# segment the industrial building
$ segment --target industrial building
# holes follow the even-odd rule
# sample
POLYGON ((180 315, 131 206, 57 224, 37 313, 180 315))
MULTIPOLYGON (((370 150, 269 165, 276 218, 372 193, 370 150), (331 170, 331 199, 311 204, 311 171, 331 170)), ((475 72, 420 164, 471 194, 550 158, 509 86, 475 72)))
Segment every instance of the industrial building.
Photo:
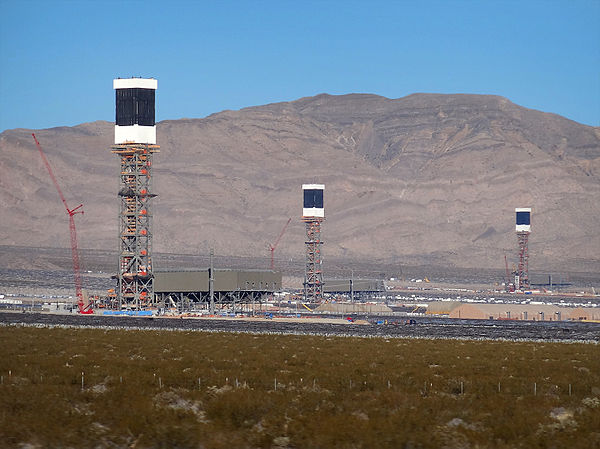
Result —
POLYGON ((553 305, 543 304, 497 304, 475 303, 464 303, 460 305, 453 307, 448 314, 449 318, 468 319, 505 320, 553 321, 580 320, 592 321, 600 320, 600 308, 570 308, 553 305))
POLYGON ((342 314, 383 315, 393 315, 393 310, 385 304, 379 303, 358 303, 354 302, 352 303, 323 303, 314 310, 319 313, 342 314))
POLYGON ((439 315, 437 316, 445 315, 449 315, 455 308, 460 307, 463 303, 459 301, 438 301, 436 302, 432 302, 427 304, 426 313, 428 315, 439 315))
POLYGON ((155 302, 158 308, 175 308, 179 311, 188 311, 193 309, 208 308, 211 313, 227 304, 249 304, 263 301, 265 297, 281 289, 282 276, 281 272, 268 270, 251 270, 211 269, 207 268, 195 270, 157 270, 154 274, 154 282, 155 302))
POLYGON ((370 296, 374 294, 385 292, 384 280, 370 279, 326 279, 324 282, 323 293, 328 294, 336 294, 353 295, 356 297, 370 296))

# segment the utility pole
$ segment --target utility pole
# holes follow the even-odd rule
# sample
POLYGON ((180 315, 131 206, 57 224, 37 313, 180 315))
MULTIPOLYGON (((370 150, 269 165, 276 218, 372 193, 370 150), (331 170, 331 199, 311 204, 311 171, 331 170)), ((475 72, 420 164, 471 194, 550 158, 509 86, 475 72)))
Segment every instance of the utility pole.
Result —
POLYGON ((303 287, 303 302, 306 303, 307 303, 307 290, 306 281, 307 277, 306 274, 306 270, 305 268, 305 273, 303 287))
POLYGON ((351 303, 354 304, 354 297, 353 280, 353 270, 351 270, 350 288, 351 299, 351 303))
POLYGON ((214 251, 211 247, 210 252, 210 257, 209 280, 209 284, 210 306, 210 314, 214 314, 215 310, 214 297, 214 284, 213 261, 214 251))

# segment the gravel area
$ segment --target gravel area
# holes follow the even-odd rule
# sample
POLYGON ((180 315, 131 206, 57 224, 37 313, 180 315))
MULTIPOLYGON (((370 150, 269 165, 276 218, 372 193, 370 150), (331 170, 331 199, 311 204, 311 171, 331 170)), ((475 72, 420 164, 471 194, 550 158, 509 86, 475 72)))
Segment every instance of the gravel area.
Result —
POLYGON ((392 338, 434 338, 488 340, 521 340, 575 342, 585 342, 596 343, 600 342, 600 324, 579 322, 531 322, 499 321, 416 318, 414 324, 350 324, 314 323, 307 319, 303 322, 288 322, 264 320, 193 319, 173 318, 154 318, 66 315, 60 315, 36 313, 15 313, 5 312, 0 314, 0 325, 21 325, 66 326, 131 329, 152 330, 150 329, 220 332, 299 334, 333 336, 373 337, 392 338))

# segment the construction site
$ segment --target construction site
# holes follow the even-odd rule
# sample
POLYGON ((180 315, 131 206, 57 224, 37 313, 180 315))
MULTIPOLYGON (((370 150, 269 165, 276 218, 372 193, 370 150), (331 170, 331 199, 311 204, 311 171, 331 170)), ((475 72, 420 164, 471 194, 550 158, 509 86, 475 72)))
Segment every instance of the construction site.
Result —
MULTIPOLYGON (((248 264, 244 267, 215 265, 212 249, 206 266, 187 264, 178 268, 157 266, 153 249, 153 221, 161 218, 154 215, 153 200, 159 193, 154 191, 154 156, 161 151, 156 135, 155 106, 157 79, 119 78, 113 81, 115 96, 114 143, 110 149, 118 166, 115 212, 118 216, 118 254, 113 266, 117 268, 111 277, 113 286, 101 293, 90 294, 83 282, 96 282, 81 273, 75 218, 84 212, 84 205, 69 206, 40 142, 33 134, 36 146, 68 216, 76 307, 78 314, 157 316, 215 316, 222 317, 292 315, 297 317, 330 315, 352 321, 359 316, 380 316, 391 322, 400 317, 444 316, 448 318, 541 321, 600 321, 596 300, 587 302, 575 300, 571 307, 553 297, 553 281, 549 276, 547 288, 533 283, 529 273, 529 238, 532 231, 532 207, 515 207, 516 262, 511 270, 504 254, 505 273, 494 289, 484 293, 478 290, 456 294, 449 288, 433 285, 429 279, 398 279, 379 276, 371 278, 353 275, 325 277, 323 259, 325 216, 324 196, 325 184, 309 183, 298 186, 298 210, 302 213, 297 220, 305 226, 303 273, 294 273, 301 285, 284 285, 290 274, 275 266, 275 252, 293 218, 288 218, 276 239, 269 245, 270 267, 266 269, 248 264), (484 302, 499 309, 482 310, 480 305, 462 303, 484 302), (450 302, 459 304, 451 308, 438 305, 450 302), (540 312, 538 302, 548 309, 540 312), (525 311, 532 301, 537 306, 525 311), (510 306, 491 304, 499 301, 510 306), (405 295, 413 290, 419 294, 405 295)), ((45 302, 31 299, 30 310, 57 310, 61 308, 44 307, 45 302)), ((3 297, 6 309, 17 304, 3 297)), ((278 261, 278 266, 285 268, 285 264, 278 261)), ((555 289, 562 283, 554 281, 555 289)))

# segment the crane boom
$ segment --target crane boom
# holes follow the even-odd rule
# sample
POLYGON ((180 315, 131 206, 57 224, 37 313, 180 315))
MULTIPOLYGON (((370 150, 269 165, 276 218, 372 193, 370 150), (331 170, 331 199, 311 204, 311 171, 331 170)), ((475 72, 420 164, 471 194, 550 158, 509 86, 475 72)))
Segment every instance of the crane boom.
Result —
POLYGON ((47 169, 53 183, 59 195, 62 202, 66 209, 68 214, 71 215, 71 212, 68 206, 65 198, 54 174, 48 161, 41 147, 41 146, 34 133, 32 133, 35 142, 44 163, 47 169))
POLYGON ((83 297, 79 258, 78 253, 77 237, 75 224, 74 215, 85 213, 80 209, 84 206, 82 204, 72 209, 69 208, 65 198, 49 163, 36 136, 32 133, 35 143, 55 187, 57 191, 69 217, 69 225, 71 246, 73 266, 76 294, 79 313, 84 314, 90 314, 94 312, 85 305, 83 297))
POLYGON ((270 245, 269 244, 270 249, 271 263, 271 270, 274 270, 274 251, 279 243, 288 226, 291 221, 291 217, 290 217, 284 226, 282 230, 276 240, 274 244, 270 245))

